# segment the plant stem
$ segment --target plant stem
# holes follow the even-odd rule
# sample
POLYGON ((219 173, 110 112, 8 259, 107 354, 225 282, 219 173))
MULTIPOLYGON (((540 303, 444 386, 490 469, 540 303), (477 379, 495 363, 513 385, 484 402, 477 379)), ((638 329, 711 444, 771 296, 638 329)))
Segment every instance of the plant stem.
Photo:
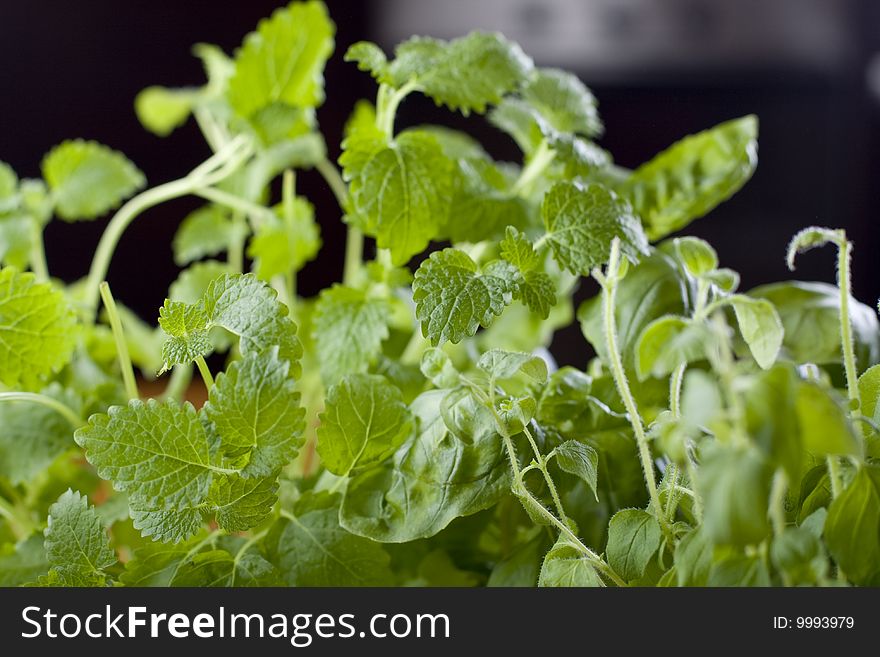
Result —
POLYGON ((670 392, 669 396, 670 404, 670 410, 672 414, 676 419, 680 417, 680 401, 683 377, 687 367, 687 363, 681 363, 674 371, 670 380, 670 392))
POLYGON ((245 241, 247 234, 247 224, 244 213, 236 211, 232 213, 233 228, 230 237, 227 254, 227 261, 233 273, 244 273, 244 255, 245 241))
POLYGON ((363 257, 364 236, 361 229, 355 226, 349 225, 347 230, 345 256, 343 275, 343 284, 347 286, 352 286, 356 284, 359 273, 361 269, 363 257))
POLYGON ((250 216, 254 218, 259 218, 262 220, 271 220, 274 216, 271 210, 266 207, 222 190, 213 187, 205 186, 199 186, 191 190, 192 194, 250 216))
POLYGON ((604 280, 600 275, 598 279, 603 289, 605 338, 611 373, 628 414, 636 439, 647 490, 656 514, 665 533, 670 533, 664 517, 654 473, 654 466, 647 437, 634 399, 628 384, 617 341, 616 324, 614 313, 620 261, 620 244, 618 238, 614 238, 604 280))
POLYGON ((168 383, 162 395, 162 399, 173 399, 178 401, 182 401, 187 388, 191 382, 193 369, 191 364, 179 364, 174 366, 168 383))
POLYGON ((770 496, 770 506, 769 510, 775 536, 782 535, 786 525, 786 517, 784 505, 787 489, 787 478, 784 470, 778 468, 773 478, 770 496))
POLYGON ((65 404, 52 398, 42 394, 30 392, 17 392, 0 392, 0 402, 8 402, 19 401, 40 404, 57 412, 64 417, 75 429, 83 426, 88 423, 65 404))
POLYGON ((702 519, 702 502, 700 496, 697 491, 696 480, 696 468, 693 458, 688 454, 686 458, 686 463, 687 471, 693 502, 693 514, 699 523, 702 519))
POLYGON ((315 168, 322 176, 329 186, 335 197, 341 209, 346 210, 348 203, 348 188, 335 165, 325 157, 315 163, 315 168))
POLYGON ((48 281, 50 277, 45 252, 42 228, 36 219, 31 220, 32 227, 31 246, 29 258, 31 269, 39 281, 48 281))
POLYGON ((376 126, 390 138, 394 137, 394 124, 398 107, 401 101, 410 93, 418 88, 418 84, 414 79, 395 90, 384 84, 380 85, 379 91, 377 97, 376 126))
POLYGON ((418 364, 422 355, 428 346, 428 342, 422 335, 419 326, 416 326, 410 339, 400 357, 401 364, 410 365, 418 364))
POLYGON ((214 379, 203 356, 200 356, 196 358, 195 362, 204 381, 207 389, 209 392, 211 390, 214 384, 214 379))
POLYGON ((828 455, 826 460, 831 487, 832 499, 836 499, 842 490, 843 486, 839 460, 836 456, 828 455))
POLYGON ((510 195, 521 195, 537 178, 541 176, 553 160, 556 154, 554 150, 550 147, 546 140, 542 140, 526 165, 522 170, 519 177, 514 183, 510 190, 510 195))
POLYGON ((32 520, 26 515, 23 516, 19 509, 12 505, 4 498, 0 496, 0 517, 5 518, 10 529, 17 539, 20 540, 28 537, 37 529, 32 520))
POLYGON ((530 444, 535 455, 536 461, 550 492, 559 517, 564 524, 569 525, 569 520, 564 510, 562 502, 554 482, 550 475, 546 465, 546 461, 543 457, 528 427, 524 427, 523 432, 526 436, 530 444))
POLYGON ((855 359, 849 304, 851 289, 850 263, 852 246, 842 231, 838 251, 838 285, 840 297, 840 331, 848 394, 850 402, 850 413, 852 417, 857 417, 860 413, 859 405, 858 376, 855 359))
POLYGON ((133 399, 138 399, 139 395, 132 364, 119 313, 107 281, 103 281, 100 286, 100 294, 107 312, 115 342, 119 364, 128 398, 133 399))

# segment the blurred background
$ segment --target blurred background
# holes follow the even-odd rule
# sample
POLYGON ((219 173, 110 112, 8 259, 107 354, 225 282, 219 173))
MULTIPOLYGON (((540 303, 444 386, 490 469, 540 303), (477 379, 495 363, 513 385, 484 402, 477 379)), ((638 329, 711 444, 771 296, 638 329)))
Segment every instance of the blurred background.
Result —
MULTIPOLYGON (((875 183, 880 173, 880 1, 862 0, 328 0, 337 28, 337 51, 327 68, 327 100, 318 115, 335 159, 343 124, 357 97, 375 97, 373 80, 341 60, 347 46, 361 39, 375 40, 386 49, 415 33, 451 39, 476 28, 501 30, 539 63, 576 71, 597 96, 606 131, 600 142, 622 166, 634 167, 682 136, 747 113, 756 113, 761 121, 759 165, 753 180, 735 197, 685 230, 712 241, 723 264, 742 273, 743 289, 789 276, 782 260, 787 241, 796 230, 811 223, 846 228, 855 243, 854 288, 859 299, 873 305, 880 294, 880 198, 875 183)), ((195 42, 214 42, 231 53, 260 19, 285 2, 268 0, 208 1, 29 0, 0 2, 0 155, 23 177, 38 175, 42 154, 67 137, 96 139, 126 153, 146 174, 151 186, 183 175, 209 154, 192 122, 163 140, 141 129, 131 106, 136 93, 147 85, 186 86, 203 82, 200 62, 188 53, 195 42)), ((175 274, 169 242, 179 221, 199 204, 195 199, 182 199, 151 210, 135 222, 122 241, 109 273, 117 297, 152 322, 175 274)), ((297 186, 316 203, 324 236, 324 252, 300 275, 300 292, 308 297, 340 277, 345 233, 335 201, 319 176, 305 173, 297 186)), ((52 274, 71 281, 83 276, 106 220, 76 224, 52 223, 46 232, 47 252, 52 274)), ((473 131, 497 158, 517 159, 515 144, 476 116, 466 120, 413 95, 400 109, 399 126, 434 120, 473 131)), ((833 281, 834 257, 831 249, 801 258, 797 277, 833 281)), ((575 327, 554 342, 554 352, 561 361, 583 364, 587 348, 575 327)), ((578 297, 596 292, 586 281, 578 297)))

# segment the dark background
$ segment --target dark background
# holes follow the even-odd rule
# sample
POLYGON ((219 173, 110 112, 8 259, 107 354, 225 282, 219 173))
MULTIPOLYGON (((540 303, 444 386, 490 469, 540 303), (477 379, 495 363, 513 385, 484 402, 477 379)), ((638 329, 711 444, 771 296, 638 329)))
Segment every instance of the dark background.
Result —
MULTIPOLYGON (((734 198, 686 230, 713 242, 724 265, 741 271, 744 288, 789 276, 782 260, 788 239, 802 226, 816 224, 846 228, 855 243, 854 285, 857 297, 872 305, 880 294, 880 204, 875 186, 880 167, 880 58, 880 3, 869 0, 487 0, 376 0, 368 2, 329 1, 337 29, 337 50, 327 68, 327 100, 318 115, 333 156, 337 155, 341 127, 357 98, 376 95, 372 79, 341 60, 347 45, 364 38, 379 41, 387 50, 413 32, 451 38, 474 28, 499 29, 522 44, 540 65, 557 65, 577 72, 597 95, 607 131, 601 142, 623 166, 636 166, 681 136, 750 112, 761 117, 760 163, 752 181, 734 198)), ((204 81, 200 63, 188 51, 196 41, 216 43, 231 53, 259 20, 284 2, 266 0, 228 1, 91 0, 0 2, 0 156, 22 176, 38 176, 42 154, 67 137, 92 138, 125 152, 146 174, 151 186, 183 175, 209 154, 193 122, 163 140, 142 130, 131 107, 136 93, 147 85, 194 86, 204 81)), ((177 224, 199 201, 183 199, 155 208, 136 220, 122 241, 108 274, 118 298, 152 321, 175 274, 169 243, 177 224)), ((344 239, 338 208, 320 177, 303 173, 298 188, 317 204, 325 245, 319 262, 310 264, 300 277, 300 293, 309 296, 340 277, 344 239)), ((55 221, 46 231, 47 253, 52 274, 70 281, 83 276, 106 220, 70 225, 55 221)), ((515 159, 518 154, 511 141, 474 116, 468 119, 435 109, 432 102, 412 96, 400 109, 399 126, 433 120, 472 130, 496 157, 515 159)), ((797 277, 834 280, 833 251, 803 256, 797 277)), ((586 347, 575 329, 554 345, 560 360, 582 362, 586 347)), ((586 281, 579 297, 594 292, 586 281)))

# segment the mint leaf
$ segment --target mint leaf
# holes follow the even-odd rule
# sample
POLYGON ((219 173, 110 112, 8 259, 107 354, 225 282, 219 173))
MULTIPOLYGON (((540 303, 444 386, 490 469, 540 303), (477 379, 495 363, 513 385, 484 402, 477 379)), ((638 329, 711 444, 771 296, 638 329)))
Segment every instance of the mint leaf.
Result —
POLYGON ((273 506, 277 500, 277 473, 262 479, 248 479, 234 475, 214 481, 208 500, 211 507, 215 512, 217 524, 227 532, 243 531, 259 525, 271 515, 273 506))
POLYGON ((621 191, 631 202, 644 223, 648 236, 653 241, 681 229, 693 220, 703 216, 738 190, 749 180, 757 164, 757 140, 758 124, 756 116, 751 115, 726 122, 708 130, 689 136, 674 144, 634 171, 622 186, 621 191))
POLYGON ((29 537, 15 545, 8 543, 0 547, 0 586, 7 587, 19 586, 36 580, 48 570, 49 566, 46 555, 43 536, 38 533, 34 533, 29 537))
POLYGON ((379 81, 383 81, 388 79, 388 61, 386 56, 382 49, 374 43, 365 41, 353 43, 344 54, 344 61, 349 62, 355 62, 359 70, 368 72, 379 81))
POLYGON ((241 337, 240 346, 243 354, 253 353, 258 354, 273 346, 279 346, 278 358, 290 362, 290 375, 297 378, 300 373, 300 359, 302 355, 302 346, 296 334, 296 325, 288 316, 288 309, 278 301, 276 291, 251 274, 242 275, 234 274, 218 278, 210 284, 203 299, 204 310, 211 326, 219 326, 241 337))
POLYGON ((381 545, 373 541, 351 534, 339 525, 339 495, 309 492, 298 500, 290 517, 282 517, 265 540, 268 556, 276 564, 285 582, 290 586, 380 586, 390 584, 392 580, 389 564, 389 556, 381 545))
POLYGON ((0 383, 10 387, 21 385, 27 388, 35 387, 39 381, 51 373, 60 370, 70 359, 76 343, 76 318, 63 295, 48 283, 38 283, 32 273, 17 273, 13 268, 0 269, 0 383))
POLYGON ((280 358, 277 348, 259 354, 249 353, 230 365, 226 372, 219 374, 209 394, 209 399, 204 408, 205 415, 221 439, 220 449, 230 459, 246 457, 240 473, 245 477, 264 477, 293 460, 304 441, 304 410, 299 405, 300 396, 289 374, 290 363, 280 358))
POLYGON ((136 96, 134 105, 137 118, 146 129, 160 137, 166 136, 185 123, 191 113, 198 96, 198 89, 171 89, 160 86, 151 86, 144 89, 136 96))
POLYGON ((491 377, 498 380, 509 379, 520 373, 541 384, 547 380, 548 372, 546 361, 540 357, 528 353, 507 351, 500 349, 493 349, 484 353, 477 362, 477 367, 485 372, 491 377))
POLYGON ((545 319, 549 316, 550 309, 556 304, 556 286, 551 278, 543 271, 539 269, 542 263, 540 257, 527 237, 512 226, 508 226, 504 240, 500 243, 500 250, 502 258, 516 267, 520 273, 514 298, 519 299, 534 313, 545 319))
POLYGON ((380 355, 382 342, 389 336, 388 325, 389 304, 385 299, 369 298, 364 291, 338 285, 322 291, 315 308, 313 335, 324 382, 331 383, 337 381, 346 374, 362 372, 380 355))
POLYGON ((311 203, 300 197, 295 197, 288 207, 279 205, 274 208, 274 219, 263 223, 258 227, 248 247, 247 255, 255 260, 254 269, 257 276, 263 280, 270 281, 274 276, 300 271, 305 264, 316 257, 321 246, 320 232, 314 216, 314 208, 311 203))
POLYGON ((592 138, 602 133, 602 124, 598 115, 596 99, 590 91, 575 75, 558 69, 546 68, 536 70, 522 90, 523 98, 536 108, 554 129, 560 132, 582 134, 592 138))
MULTIPOLYGON (((0 470, 0 476, 6 477, 14 486, 31 480, 42 472, 62 453, 74 446, 73 439, 74 428, 69 420, 54 410, 45 406, 26 402, 2 402, 0 406, 0 470)), ((63 388, 56 382, 41 391, 43 395, 58 400, 77 412, 80 412, 80 401, 72 391, 63 388)))
POLYGON ((493 261, 480 270, 475 262, 463 251, 451 247, 432 254, 417 270, 413 284, 413 299, 416 303, 416 317, 421 323, 423 335, 429 339, 434 346, 447 341, 457 343, 466 337, 474 335, 479 326, 488 327, 512 300, 516 287, 516 270, 506 261, 493 261))
POLYGON ((208 319, 201 307, 197 305, 188 305, 181 302, 166 300, 160 311, 159 324, 162 329, 169 337, 162 345, 163 372, 178 364, 190 363, 197 359, 210 353, 213 347, 208 334, 208 319))
MULTIPOLYGON (((414 79, 422 92, 436 101, 438 105, 445 105, 466 115, 471 111, 484 113, 487 104, 497 104, 504 94, 515 89, 523 80, 532 67, 532 62, 518 46, 497 33, 473 32, 468 35, 448 42, 428 37, 415 37, 399 45, 395 51, 396 58, 388 67, 387 76, 397 88, 414 79)), ((374 56, 370 63, 377 63, 374 56)))
POLYGON ((426 133, 413 132, 400 134, 392 143, 367 156, 363 164, 348 162, 349 175, 360 168, 360 174, 351 189, 357 211, 367 219, 370 234, 376 236, 378 247, 390 249, 394 265, 404 265, 412 256, 422 251, 436 235, 448 209, 452 171, 452 163, 444 154, 436 138, 426 133))
POLYGON ((49 508, 48 525, 44 533, 45 537, 44 544, 48 561, 56 573, 53 583, 76 586, 103 583, 105 576, 104 571, 117 562, 116 553, 110 548, 109 537, 97 512, 89 506, 86 497, 69 489, 49 508))
POLYGON ((140 531, 143 537, 167 543, 178 543, 188 539, 200 531, 204 524, 204 515, 206 510, 200 505, 189 508, 165 510, 145 507, 132 503, 130 507, 130 516, 133 522, 133 526, 140 531))
POLYGON ((182 222, 176 233, 172 244, 175 262, 182 266, 206 256, 213 256, 226 251, 232 241, 242 233, 244 229, 233 222, 229 211, 216 205, 206 205, 189 214, 182 222))
POLYGON ((123 201, 145 185, 145 179, 142 173, 122 154, 94 141, 65 141, 51 150, 42 161, 42 172, 52 194, 58 216, 67 221, 96 218, 115 208, 123 201))
POLYGON ((298 108, 317 107, 324 100, 323 71, 327 59, 333 51, 335 27, 328 17, 325 5, 321 1, 291 2, 287 7, 276 10, 270 18, 262 20, 255 31, 246 36, 242 47, 235 56, 234 71, 229 81, 228 98, 231 106, 239 115, 248 118, 271 103, 279 102, 298 108))
POLYGON ((86 456, 102 478, 112 480, 117 490, 127 492, 133 506, 163 510, 179 510, 199 505, 207 497, 213 474, 219 470, 212 462, 207 434, 193 406, 188 403, 181 406, 172 401, 160 402, 132 400, 127 406, 114 406, 105 414, 92 415, 87 426, 75 432, 75 440, 86 452, 86 456))
POLYGON ((383 376, 353 373, 331 388, 325 403, 325 410, 320 416, 317 451, 328 470, 340 476, 346 476, 354 470, 381 462, 391 455, 411 434, 413 426, 408 407, 404 404, 400 390, 391 384, 383 376))
POLYGON ((591 269, 606 262, 613 238, 618 237, 621 242, 621 250, 626 258, 635 264, 640 256, 648 254, 648 243, 640 224, 627 203, 605 187, 596 183, 581 187, 571 182, 559 182, 545 195, 542 207, 542 214, 547 240, 555 258, 562 266, 575 274, 589 275, 591 269))

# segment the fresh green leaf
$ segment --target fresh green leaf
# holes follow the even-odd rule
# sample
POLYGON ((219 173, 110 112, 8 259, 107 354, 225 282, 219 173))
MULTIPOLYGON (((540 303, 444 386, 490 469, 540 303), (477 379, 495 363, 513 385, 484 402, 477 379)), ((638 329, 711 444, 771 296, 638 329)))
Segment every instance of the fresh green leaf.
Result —
POLYGON ((735 313, 740 331, 758 365, 763 369, 768 369, 775 361, 783 342, 783 325, 773 305, 765 299, 756 300, 744 295, 735 295, 729 299, 735 313))
POLYGON ((630 581, 642 577, 649 562, 660 546, 662 535, 660 525, 655 517, 641 509, 626 509, 617 512, 612 518, 609 525, 606 553, 609 565, 625 580, 630 581))
POLYGON ((536 70, 523 89, 523 98, 535 107, 554 129, 564 133, 576 133, 591 137, 598 136, 602 131, 602 124, 598 115, 596 99, 590 91, 574 74, 558 69, 547 68, 536 70))
POLYGON ((602 587, 604 584, 593 563, 568 542, 566 538, 560 538, 554 547, 545 556, 538 580, 538 587, 602 587))
POLYGON ((291 272, 295 273, 301 270, 305 264, 315 258, 321 246, 319 229, 314 217, 314 207, 302 197, 294 197, 288 207, 276 206, 274 215, 276 219, 259 226, 248 247, 247 255, 255 260, 254 270, 259 278, 266 281, 271 281, 273 277, 291 272))
POLYGON ((193 106, 197 99, 198 90, 190 89, 171 89, 159 86, 151 86, 144 89, 136 96, 134 105, 137 118, 145 128, 160 137, 165 137, 186 122, 192 112, 193 106))
POLYGON ((67 221, 96 218, 115 208, 123 201, 145 185, 145 179, 142 173, 122 154, 96 142, 79 140, 67 141, 52 149, 45 157, 42 164, 42 173, 51 191, 58 216, 67 221))
POLYGON ((208 318, 199 305, 188 305, 181 302, 167 300, 160 310, 159 325, 169 338, 162 345, 163 371, 171 368, 177 364, 187 364, 210 353, 213 348, 208 333, 208 318))
POLYGON ((650 323, 642 332, 637 344, 636 368, 639 378, 643 380, 650 376, 664 376, 669 374, 681 364, 694 362, 705 358, 707 347, 711 345, 712 335, 704 324, 678 316, 664 316, 650 323))
POLYGON ((684 227, 695 219, 702 217, 741 188, 749 180, 757 164, 757 140, 758 124, 756 116, 750 115, 723 123, 711 129, 689 136, 674 144, 634 171, 621 187, 622 194, 632 202, 634 210, 644 223, 649 239, 657 240, 684 227))
POLYGON ((189 214, 183 221, 176 233, 172 244, 175 261, 178 265, 182 266, 206 256, 214 256, 227 250, 234 241, 244 237, 244 228, 233 221, 229 212, 218 205, 206 205, 189 214))
POLYGON ((338 475, 346 476, 354 470, 377 464, 389 457, 412 433, 413 425, 409 410, 404 403, 400 391, 383 377, 377 375, 351 374, 330 389, 325 405, 325 410, 320 416, 317 451, 328 470, 338 475))
POLYGON ((56 372, 69 361, 76 343, 76 320, 63 295, 50 284, 38 282, 32 273, 17 273, 13 268, 0 269, 0 383, 10 387, 21 385, 30 388, 52 372, 56 372))
POLYGON ((117 562, 116 554, 110 547, 109 537, 100 518, 84 496, 69 489, 49 509, 48 525, 44 533, 45 539, 44 544, 48 561, 53 570, 57 570, 61 580, 75 586, 85 580, 103 581, 105 570, 117 562))
POLYGON ((432 254, 417 270, 413 285, 413 298, 416 303, 416 317, 421 322, 422 333, 435 346, 444 342, 458 343, 464 338, 475 334, 479 326, 488 327, 511 301, 514 288, 515 271, 509 263, 502 261, 492 261, 481 269, 465 252, 452 247, 432 254))
POLYGON ((858 584, 870 582, 880 568, 880 469, 875 465, 862 465, 853 479, 829 507, 824 532, 829 551, 847 577, 858 584))
POLYGON ((555 258, 561 266, 575 274, 589 275, 593 267, 606 263, 613 238, 619 237, 623 254, 633 263, 637 262, 640 256, 648 254, 648 243, 640 224, 633 214, 628 204, 602 185, 591 184, 583 188, 569 181, 555 184, 544 198, 541 211, 546 232, 546 238, 555 258))
POLYGON ((587 484, 598 502, 597 482, 598 476, 598 455, 595 449, 581 442, 573 440, 568 440, 560 445, 555 449, 556 463, 562 470, 579 478, 587 484))
POLYGON ((333 51, 335 27, 328 17, 325 5, 321 2, 311 0, 307 2, 292 2, 286 7, 276 10, 271 17, 260 22, 256 31, 247 35, 241 48, 235 56, 234 71, 229 81, 228 97, 230 104, 237 113, 247 118, 274 102, 280 102, 295 107, 316 107, 324 101, 323 69, 326 61, 333 51))

